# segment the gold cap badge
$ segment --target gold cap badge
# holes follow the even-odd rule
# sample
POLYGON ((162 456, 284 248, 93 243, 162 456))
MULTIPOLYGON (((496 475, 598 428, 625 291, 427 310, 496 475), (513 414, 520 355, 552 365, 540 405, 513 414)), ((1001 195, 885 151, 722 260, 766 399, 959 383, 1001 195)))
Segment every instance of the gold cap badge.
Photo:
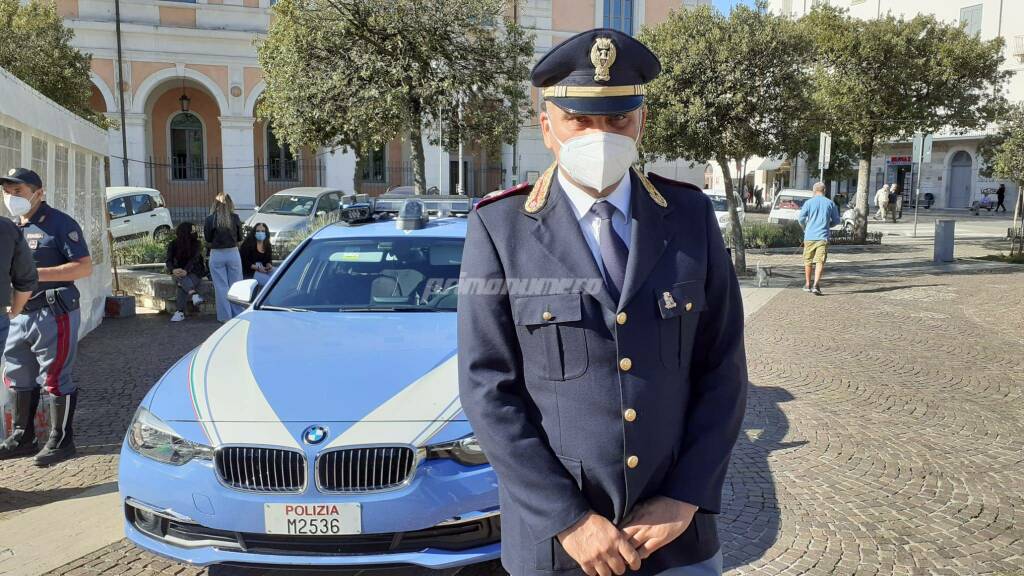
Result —
POLYGON ((13 176, 16 172, 17 170, 13 168, 9 170, 8 174, 9 176, 13 176))
POLYGON ((595 69, 594 81, 610 81, 610 69, 616 59, 617 51, 611 38, 605 37, 598 37, 591 48, 590 57, 595 69))

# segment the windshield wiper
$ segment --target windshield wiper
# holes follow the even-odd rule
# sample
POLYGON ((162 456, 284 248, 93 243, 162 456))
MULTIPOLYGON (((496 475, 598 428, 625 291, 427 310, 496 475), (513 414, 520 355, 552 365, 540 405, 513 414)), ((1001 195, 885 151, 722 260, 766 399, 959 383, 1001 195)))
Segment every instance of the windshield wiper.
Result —
POLYGON ((375 306, 367 307, 357 307, 344 307, 340 308, 340 311, 345 312, 436 312, 441 310, 435 308, 417 307, 389 307, 383 306, 379 307, 375 306))
POLYGON ((309 312, 312 311, 306 308, 286 307, 277 306, 269 305, 262 305, 258 308, 261 310, 279 311, 294 312, 309 312))

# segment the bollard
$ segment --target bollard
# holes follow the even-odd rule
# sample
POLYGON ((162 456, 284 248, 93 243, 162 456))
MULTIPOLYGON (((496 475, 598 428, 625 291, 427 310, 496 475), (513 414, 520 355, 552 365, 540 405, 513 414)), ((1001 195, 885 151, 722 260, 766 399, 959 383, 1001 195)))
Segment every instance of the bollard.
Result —
POLYGON ((937 263, 950 262, 954 261, 954 242, 955 220, 951 219, 939 219, 935 221, 934 244, 934 252, 933 261, 937 263))

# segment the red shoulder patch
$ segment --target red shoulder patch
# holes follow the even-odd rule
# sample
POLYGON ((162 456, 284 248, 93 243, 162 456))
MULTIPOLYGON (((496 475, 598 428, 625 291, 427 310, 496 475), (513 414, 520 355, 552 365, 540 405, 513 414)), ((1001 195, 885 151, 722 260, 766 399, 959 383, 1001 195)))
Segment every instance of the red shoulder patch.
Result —
POLYGON ((528 192, 532 189, 532 184, 528 183, 523 183, 500 192, 493 192, 485 196, 477 203, 475 208, 478 209, 486 205, 506 197, 517 195, 528 192))
POLYGON ((647 172, 648 179, 652 181, 656 181, 679 186, 690 189, 697 192, 703 192, 699 187, 691 183, 670 179, 652 172, 647 172))

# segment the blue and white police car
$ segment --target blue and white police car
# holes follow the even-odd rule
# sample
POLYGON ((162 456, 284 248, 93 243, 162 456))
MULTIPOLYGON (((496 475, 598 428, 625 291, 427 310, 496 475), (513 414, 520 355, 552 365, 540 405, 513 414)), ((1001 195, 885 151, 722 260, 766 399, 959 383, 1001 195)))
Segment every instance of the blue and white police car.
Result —
POLYGON ((498 558, 500 542, 497 481, 461 411, 458 395, 456 348, 457 284, 466 229, 464 217, 426 218, 432 208, 468 212, 470 200, 378 200, 373 204, 346 207, 346 220, 370 220, 364 224, 340 223, 323 228, 299 246, 258 294, 254 280, 233 285, 230 298, 250 307, 173 366, 147 394, 134 416, 121 451, 119 482, 128 539, 143 548, 178 561, 199 565, 219 564, 363 567, 410 566, 449 568, 498 558), (398 213, 396 218, 380 219, 381 212, 398 213))

